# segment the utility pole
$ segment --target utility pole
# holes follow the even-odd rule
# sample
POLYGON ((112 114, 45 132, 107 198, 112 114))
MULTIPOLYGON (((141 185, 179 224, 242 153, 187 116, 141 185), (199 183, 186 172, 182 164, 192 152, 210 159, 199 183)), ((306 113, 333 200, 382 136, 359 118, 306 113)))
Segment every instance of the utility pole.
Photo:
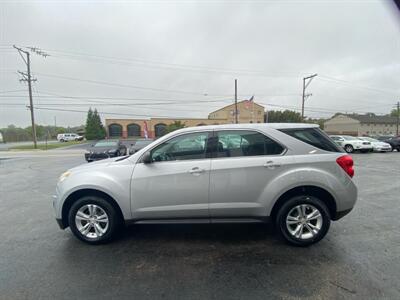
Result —
POLYGON ((235 122, 237 125, 238 121, 238 114, 237 99, 237 79, 235 79, 235 122))
POLYGON ((34 149, 37 149, 37 140, 35 124, 33 103, 32 92, 31 82, 37 80, 31 78, 30 65, 30 53, 19 48, 14 45, 13 47, 18 50, 19 53, 27 66, 27 73, 19 72, 23 77, 24 78, 19 81, 26 81, 28 82, 29 102, 30 103, 29 107, 31 116, 32 130, 33 141, 34 145, 34 149), (26 60, 22 54, 23 52, 26 56, 26 60))
POLYGON ((398 100, 397 105, 397 117, 396 132, 396 136, 399 136, 399 131, 400 115, 400 103, 398 100))
POLYGON ((317 76, 317 74, 314 74, 303 78, 303 86, 302 99, 302 103, 301 116, 303 121, 304 119, 304 108, 305 102, 308 97, 312 96, 312 94, 306 94, 306 89, 311 82, 313 78, 317 76))
MULTIPOLYGON (((27 107, 30 109, 32 128, 32 134, 33 138, 34 148, 37 149, 37 140, 35 123, 34 112, 33 100, 32 93, 32 82, 38 80, 36 79, 32 79, 31 77, 30 62, 30 54, 29 52, 18 47, 14 45, 13 46, 18 52, 27 66, 27 73, 22 72, 18 71, 18 73, 22 75, 22 79, 19 80, 22 81, 28 82, 29 101, 30 105, 27 107), (26 60, 25 58, 23 54, 27 55, 26 56, 26 60)), ((30 47, 27 49, 29 49, 34 53, 41 56, 46 57, 50 55, 46 53, 38 48, 34 47, 30 47)))

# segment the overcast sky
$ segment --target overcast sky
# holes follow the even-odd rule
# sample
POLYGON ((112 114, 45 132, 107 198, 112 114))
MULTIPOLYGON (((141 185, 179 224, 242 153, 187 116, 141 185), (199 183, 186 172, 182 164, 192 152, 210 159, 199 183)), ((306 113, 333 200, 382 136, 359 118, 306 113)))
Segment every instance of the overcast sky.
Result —
POLYGON ((29 112, 24 105, 28 104, 27 85, 19 82, 20 77, 15 71, 26 71, 25 64, 12 45, 23 47, 36 46, 51 55, 45 58, 31 53, 32 72, 37 80, 34 84, 34 104, 39 108, 35 111, 37 124, 54 124, 55 116, 58 125, 69 126, 84 124, 88 106, 96 107, 101 113, 102 118, 141 118, 162 116, 177 117, 206 117, 210 111, 233 102, 234 96, 234 78, 238 79, 239 100, 254 97, 255 101, 271 109, 301 109, 302 76, 319 73, 306 90, 313 95, 306 101, 306 115, 312 117, 330 117, 335 111, 388 113, 400 97, 400 16, 391 1, 151 1, 104 1, 94 4, 89 1, 0 1, 0 128, 9 124, 24 126, 31 124, 29 112))

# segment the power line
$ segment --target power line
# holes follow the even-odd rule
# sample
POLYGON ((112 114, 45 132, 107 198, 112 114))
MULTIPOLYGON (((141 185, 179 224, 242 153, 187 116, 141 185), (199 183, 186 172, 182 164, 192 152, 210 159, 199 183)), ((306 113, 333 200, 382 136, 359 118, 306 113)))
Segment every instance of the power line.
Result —
POLYGON ((147 60, 140 58, 130 58, 130 59, 107 56, 96 55, 92 54, 78 52, 46 49, 47 51, 57 53, 52 55, 54 57, 81 60, 86 60, 98 62, 104 62, 106 63, 123 65, 130 64, 138 65, 145 67, 167 69, 172 69, 181 71, 200 72, 210 72, 228 74, 239 74, 239 73, 253 76, 272 77, 296 77, 301 76, 302 72, 281 72, 273 74, 269 74, 264 71, 258 70, 237 69, 233 69, 218 67, 202 66, 185 64, 169 63, 152 60, 147 60))
POLYGON ((99 81, 86 79, 77 78, 65 76, 51 74, 35 73, 35 74, 47 77, 54 78, 70 80, 74 81, 85 82, 95 84, 99 84, 103 85, 119 87, 124 88, 130 88, 137 89, 154 91, 158 92, 162 92, 177 93, 184 94, 201 95, 206 96, 206 94, 202 93, 186 91, 176 90, 163 89, 157 88, 145 87, 133 85, 124 84, 112 83, 103 81, 99 81))
POLYGON ((383 93, 391 95, 396 95, 399 94, 394 91, 388 91, 374 87, 372 87, 361 85, 355 84, 349 81, 343 80, 344 79, 339 79, 324 75, 319 75, 320 79, 327 82, 334 82, 339 84, 343 84, 353 88, 360 89, 370 90, 371 91, 383 93))

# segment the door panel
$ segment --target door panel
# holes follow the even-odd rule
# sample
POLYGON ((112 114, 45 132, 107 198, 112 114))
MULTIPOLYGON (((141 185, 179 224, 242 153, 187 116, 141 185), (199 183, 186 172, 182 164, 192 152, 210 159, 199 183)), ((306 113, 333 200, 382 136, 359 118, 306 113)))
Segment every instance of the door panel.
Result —
POLYGON ((210 167, 211 162, 210 159, 200 160, 159 162, 148 164, 141 163, 137 164, 134 170, 132 182, 132 210, 133 218, 138 219, 179 218, 184 218, 209 217, 209 206, 208 202, 210 167))
POLYGON ((215 132, 214 137, 216 145, 216 158, 212 159, 210 181, 210 216, 214 218, 217 217, 255 217, 265 216, 266 212, 265 207, 265 201, 267 201, 265 193, 268 183, 276 176, 286 169, 285 164, 286 158, 281 155, 284 151, 284 147, 270 138, 259 132, 250 130, 222 130, 215 132))
POLYGON ((131 200, 133 217, 137 219, 182 218, 209 218, 209 186, 211 159, 209 157, 208 140, 210 132, 201 131, 192 133, 182 134, 165 141, 151 149, 150 154, 150 159, 151 163, 138 163, 135 168, 133 173, 131 190, 132 194, 131 200))
POLYGON ((265 194, 266 187, 272 179, 287 170, 288 159, 283 156, 257 156, 253 157, 242 157, 213 159, 211 166, 212 170, 210 180, 210 213, 211 217, 238 217, 265 216, 265 201, 269 201, 265 194))

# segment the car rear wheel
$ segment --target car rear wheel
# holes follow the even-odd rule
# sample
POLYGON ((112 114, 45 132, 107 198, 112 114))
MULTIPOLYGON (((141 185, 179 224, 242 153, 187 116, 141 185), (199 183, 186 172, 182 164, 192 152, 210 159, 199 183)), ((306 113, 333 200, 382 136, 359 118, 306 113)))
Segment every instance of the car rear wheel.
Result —
POLYGON ((330 225, 330 216, 329 211, 325 204, 319 199, 312 196, 303 195, 294 197, 285 202, 279 210, 276 219, 276 225, 284 239, 291 244, 298 246, 307 246, 315 243, 321 240, 325 236, 329 229, 330 225))
POLYGON ((354 149, 352 145, 346 145, 344 148, 347 153, 353 153, 354 151, 354 149))
POLYGON ((78 239, 90 244, 98 244, 106 242, 114 238, 121 222, 120 218, 116 210, 109 202, 102 198, 97 196, 86 196, 77 200, 72 206, 70 210, 68 219, 71 230, 78 239))

